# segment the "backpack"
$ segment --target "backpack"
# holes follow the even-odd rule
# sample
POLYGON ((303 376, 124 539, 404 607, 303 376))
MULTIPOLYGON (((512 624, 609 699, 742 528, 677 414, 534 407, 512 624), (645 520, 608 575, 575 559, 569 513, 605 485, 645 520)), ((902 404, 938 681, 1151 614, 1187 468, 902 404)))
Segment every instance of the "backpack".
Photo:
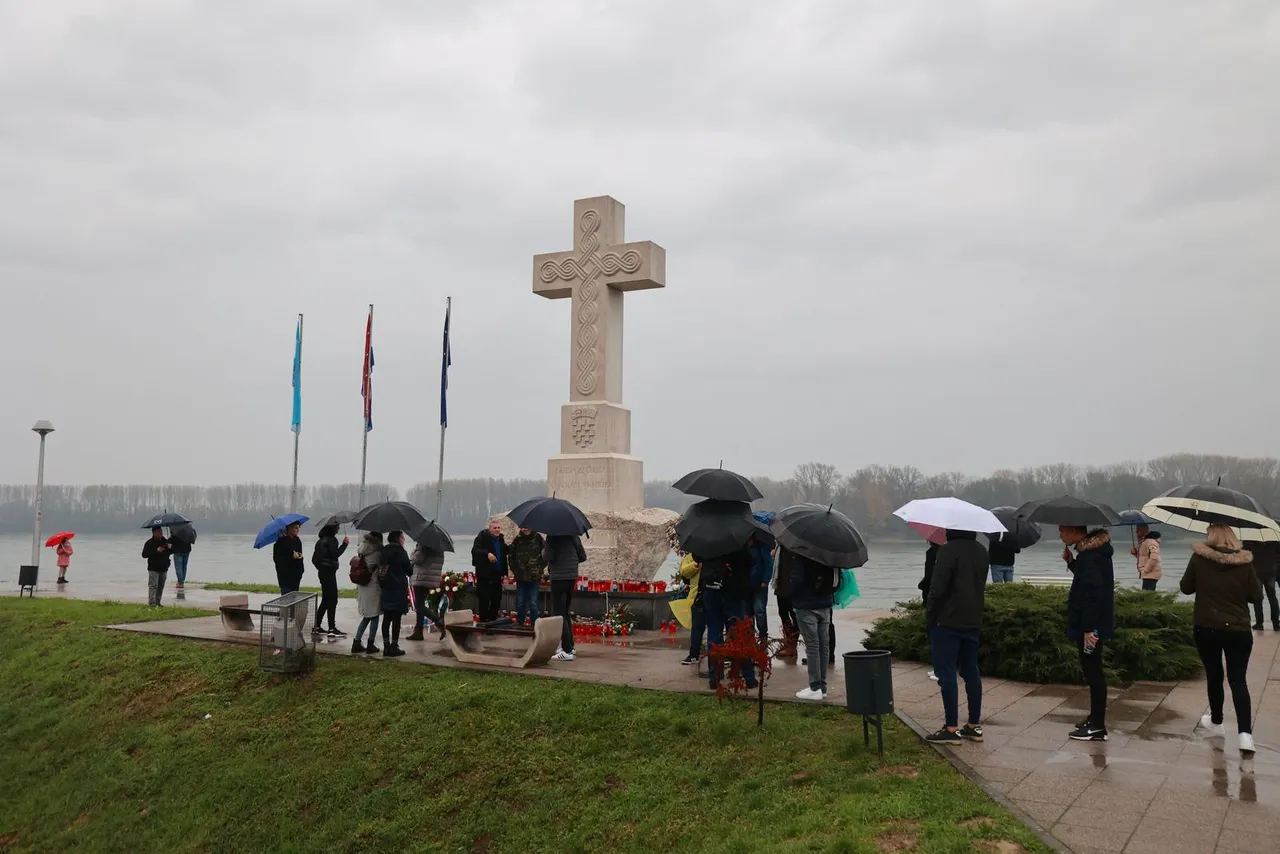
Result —
POLYGON ((387 586, 388 574, 389 567, 385 564, 382 564, 374 572, 379 587, 383 587, 387 586))
POLYGON ((358 586, 364 586, 370 583, 372 579, 372 573, 362 555, 355 555, 350 562, 349 578, 352 583, 358 586))
POLYGON ((817 595, 822 596, 832 595, 836 589, 840 575, 840 570, 820 565, 815 563, 816 570, 814 574, 813 592, 817 595))

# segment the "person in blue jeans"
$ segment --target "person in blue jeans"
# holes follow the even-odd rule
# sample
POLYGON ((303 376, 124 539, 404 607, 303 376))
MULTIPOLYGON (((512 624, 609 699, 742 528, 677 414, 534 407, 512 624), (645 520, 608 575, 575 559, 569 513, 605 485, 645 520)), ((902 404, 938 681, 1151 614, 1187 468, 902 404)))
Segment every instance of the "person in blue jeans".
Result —
MULTIPOLYGON (((729 555, 708 559, 695 555, 694 559, 701 565, 699 594, 706 622, 707 643, 710 648, 724 642, 725 631, 741 620, 748 619, 746 604, 751 594, 750 579, 752 558, 746 547, 729 555)), ((710 688, 716 689, 723 674, 723 661, 717 656, 712 655, 709 664, 710 688)), ((753 663, 749 660, 742 662, 742 675, 747 688, 756 688, 757 682, 753 663)))
POLYGON ((1011 583, 1014 579, 1014 567, 1016 556, 1021 550, 1017 547, 1004 541, 1013 535, 1005 533, 990 542, 989 559, 991 583, 1011 583))
POLYGON ((536 623, 540 615, 539 603, 540 581, 546 569, 544 554, 546 543, 542 535, 522 527, 507 549, 508 570, 516 582, 516 601, 517 623, 523 626, 527 613, 532 622, 536 623))
POLYGON ((979 639, 984 613, 986 581, 989 561, 987 550, 977 540, 976 533, 948 530, 946 543, 937 552, 926 605, 926 624, 930 631, 933 663, 943 702, 945 720, 943 728, 926 737, 929 742, 943 744, 957 744, 966 740, 980 742, 984 739, 981 723, 982 686, 978 661, 979 639), (968 707, 968 718, 964 728, 959 725, 957 671, 965 683, 968 707))
POLYGON ((751 604, 758 637, 763 640, 769 637, 767 613, 770 583, 774 572, 774 561, 771 548, 753 536, 748 545, 752 561, 752 566, 750 574, 752 590, 751 604))
POLYGON ((196 532, 189 523, 171 528, 170 535, 173 563, 176 579, 176 588, 184 589, 190 556, 196 537, 196 532))

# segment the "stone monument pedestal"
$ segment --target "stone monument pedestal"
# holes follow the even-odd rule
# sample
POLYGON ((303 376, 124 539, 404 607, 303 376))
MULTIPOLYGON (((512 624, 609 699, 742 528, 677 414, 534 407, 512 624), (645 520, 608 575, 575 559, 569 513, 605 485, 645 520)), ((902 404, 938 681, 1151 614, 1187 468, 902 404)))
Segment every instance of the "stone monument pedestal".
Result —
POLYGON ((573 250, 534 256, 533 292, 548 299, 571 299, 570 402, 561 407, 561 453, 548 459, 548 492, 583 509, 593 524, 590 538, 583 538, 589 558, 581 573, 594 579, 649 580, 670 551, 669 528, 679 516, 669 511, 644 509, 643 463, 631 454, 631 413, 622 403, 622 376, 624 293, 665 287, 665 251, 650 241, 624 242, 624 206, 609 196, 575 200, 573 250))

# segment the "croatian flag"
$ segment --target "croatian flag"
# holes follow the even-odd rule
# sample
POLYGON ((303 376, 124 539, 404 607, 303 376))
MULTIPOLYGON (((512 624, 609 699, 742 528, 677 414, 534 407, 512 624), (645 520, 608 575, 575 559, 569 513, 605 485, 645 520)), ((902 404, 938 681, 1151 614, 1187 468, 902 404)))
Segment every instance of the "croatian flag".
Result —
POLYGON ((364 411, 365 433, 371 432, 373 428, 372 413, 372 375, 374 367, 374 354, 372 344, 373 309, 371 305, 366 328, 366 337, 364 353, 362 384, 362 395, 364 403, 364 411))
POLYGON ((293 396, 291 430, 296 433, 300 432, 301 420, 301 378, 303 319, 301 313, 298 318, 292 380, 293 396))
POLYGON ((442 362, 440 390, 440 424, 442 428, 447 427, 447 404, 448 372, 451 362, 450 327, 451 305, 451 298, 448 298, 444 324, 442 354, 442 362))

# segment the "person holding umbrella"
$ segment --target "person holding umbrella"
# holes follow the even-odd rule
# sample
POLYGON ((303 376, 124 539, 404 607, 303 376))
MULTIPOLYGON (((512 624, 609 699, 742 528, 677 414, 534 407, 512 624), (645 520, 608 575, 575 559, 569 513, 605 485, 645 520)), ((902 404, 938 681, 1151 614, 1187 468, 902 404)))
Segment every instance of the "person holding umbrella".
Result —
POLYGON ((148 577, 148 606, 160 607, 167 572, 170 565, 170 543, 164 536, 163 527, 157 526, 152 528, 151 538, 146 541, 140 555, 147 561, 148 577))
POLYGON ((399 645, 402 618, 409 610, 409 584, 413 571, 411 560, 403 544, 403 532, 393 531, 388 534, 387 541, 381 552, 382 565, 374 577, 380 587, 380 605, 383 613, 382 634, 384 645, 382 653, 385 658, 403 656, 405 652, 399 645))
POLYGON ((1080 663, 1090 689, 1090 716, 1068 735, 1071 739, 1081 741, 1108 741, 1106 722, 1107 684, 1102 661, 1103 645, 1114 633, 1114 584, 1113 549, 1106 529, 1089 530, 1086 526, 1063 526, 1059 527, 1059 537, 1064 545, 1063 558, 1073 576, 1068 599, 1068 619, 1067 634, 1078 643, 1080 663))
POLYGON ((984 613, 986 580, 990 561, 987 549, 977 542, 976 532, 947 530, 946 543, 938 548, 926 600, 926 621, 931 641, 931 654, 944 708, 944 727, 926 737, 931 743, 956 744, 966 740, 981 742, 984 738, 981 723, 982 686, 978 660, 980 634, 984 613), (968 707, 968 720, 963 728, 959 727, 957 671, 965 683, 968 707))
MULTIPOLYGON (((693 558, 700 566, 700 599, 705 617, 707 641, 709 648, 724 643, 725 632, 740 620, 748 619, 747 603, 754 600, 751 583, 752 557, 746 545, 730 553, 708 558, 693 553, 693 558)), ((723 661, 713 655, 709 662, 709 679, 711 689, 716 689, 723 674, 723 661)), ((742 663, 742 675, 747 688, 757 687, 753 663, 748 660, 742 663)), ((795 593, 793 576, 793 598, 795 593)))
POLYGON ((61 585, 67 583, 66 574, 70 564, 70 559, 74 551, 69 541, 75 536, 74 532, 64 531, 49 538, 45 543, 46 547, 54 547, 57 558, 57 564, 59 572, 57 584, 61 585))
POLYGON ((543 557, 550 579, 552 615, 562 617, 563 622, 562 629, 561 645, 552 658, 558 661, 575 661, 575 645, 572 627, 571 605, 573 590, 577 582, 580 564, 586 561, 587 556, 580 536, 576 534, 568 535, 562 534, 547 537, 543 557))
POLYGON ((1205 670, 1210 713, 1201 717, 1200 726, 1214 735, 1224 735, 1224 656, 1226 661, 1225 676, 1230 686, 1237 719, 1239 746, 1242 753, 1252 753, 1254 749, 1251 720, 1251 701, 1246 676, 1253 643, 1249 620, 1249 602, 1261 603, 1263 588, 1254 570, 1252 554, 1246 550, 1233 530, 1225 524, 1208 524, 1205 541, 1193 545, 1193 553, 1180 583, 1181 593, 1195 597, 1194 630, 1197 648, 1205 670))
POLYGON ((175 572, 177 589, 184 589, 188 568, 190 555, 193 549, 193 545, 196 540, 196 532, 189 522, 171 527, 169 539, 171 543, 173 556, 173 567, 175 572))
POLYGON ((1078 646, 1081 667, 1090 689, 1090 716, 1068 735, 1074 741, 1105 741, 1109 738, 1106 726, 1107 685, 1102 660, 1104 642, 1114 634, 1114 549, 1105 526, 1123 525, 1123 518, 1107 505, 1069 496, 1026 502, 1015 514, 1030 523, 1056 524, 1059 528, 1059 538, 1064 544, 1063 558, 1073 576, 1067 603, 1067 634, 1078 646))
POLYGON ((277 576, 278 584, 281 595, 299 590, 304 572, 304 564, 303 549, 299 534, 301 526, 301 521, 294 521, 286 525, 273 546, 273 561, 277 576))

